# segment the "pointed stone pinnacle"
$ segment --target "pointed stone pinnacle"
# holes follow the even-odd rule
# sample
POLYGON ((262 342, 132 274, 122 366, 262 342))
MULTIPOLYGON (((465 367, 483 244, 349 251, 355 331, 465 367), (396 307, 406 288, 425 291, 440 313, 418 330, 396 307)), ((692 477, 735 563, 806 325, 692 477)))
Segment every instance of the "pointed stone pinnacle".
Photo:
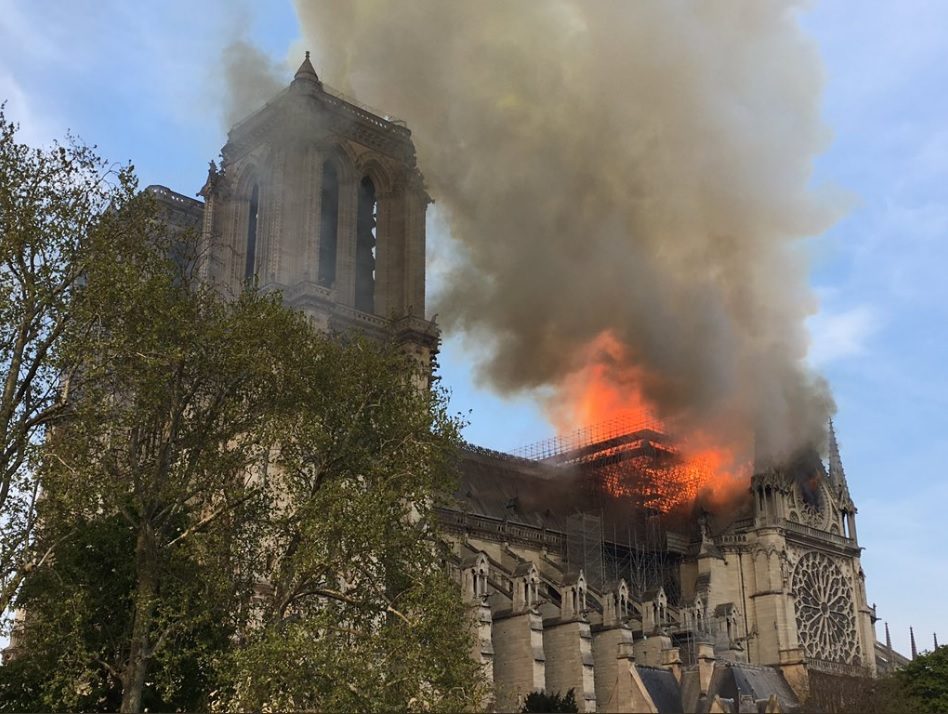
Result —
POLYGON ((294 77, 295 81, 300 79, 319 83, 320 81, 316 72, 310 60, 310 52, 306 50, 304 59, 294 77))
POLYGON ((829 469, 829 480, 835 485, 840 486, 846 483, 845 475, 840 456, 838 443, 832 419, 829 419, 829 469))

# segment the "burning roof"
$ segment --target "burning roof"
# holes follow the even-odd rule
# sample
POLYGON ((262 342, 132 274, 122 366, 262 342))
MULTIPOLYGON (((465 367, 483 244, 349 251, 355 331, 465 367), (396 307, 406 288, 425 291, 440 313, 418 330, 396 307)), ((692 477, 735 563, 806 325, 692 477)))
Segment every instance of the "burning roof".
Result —
POLYGON ((642 509, 664 513, 690 508, 704 491, 712 490, 721 476, 718 467, 721 458, 715 459, 713 452, 689 450, 686 444, 668 433, 661 423, 651 419, 635 420, 614 419, 564 436, 560 436, 523 447, 515 452, 519 456, 577 474, 585 490, 642 509))

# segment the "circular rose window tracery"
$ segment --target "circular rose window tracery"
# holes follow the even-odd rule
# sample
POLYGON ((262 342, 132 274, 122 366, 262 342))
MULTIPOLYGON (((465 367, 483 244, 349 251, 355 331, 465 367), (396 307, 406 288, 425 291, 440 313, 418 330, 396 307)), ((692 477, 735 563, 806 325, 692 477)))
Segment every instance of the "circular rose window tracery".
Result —
POLYGON ((792 583, 796 598, 796 622, 801 644, 807 657, 830 661, 854 664, 859 663, 860 653, 854 613, 852 587, 837 564, 824 554, 812 552, 801 557, 793 573, 792 583))

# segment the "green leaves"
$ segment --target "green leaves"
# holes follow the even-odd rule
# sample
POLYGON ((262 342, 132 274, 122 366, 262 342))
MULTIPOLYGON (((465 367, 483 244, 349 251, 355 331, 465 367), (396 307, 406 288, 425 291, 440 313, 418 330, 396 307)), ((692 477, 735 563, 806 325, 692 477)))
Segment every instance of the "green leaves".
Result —
POLYGON ((577 712, 578 710, 575 698, 574 689, 569 689, 564 696, 558 692, 548 693, 540 691, 532 692, 527 696, 521 712, 577 712))
POLYGON ((248 554, 266 588, 259 594, 245 629, 247 644, 224 659, 225 682, 218 699, 224 708, 350 710, 460 709, 477 707, 483 684, 470 652, 467 614, 443 567, 445 549, 436 537, 432 504, 452 487, 459 424, 446 415, 443 395, 419 390, 411 362, 393 345, 379 345, 358 339, 333 339, 313 334, 292 370, 299 377, 286 404, 286 419, 271 454, 266 514, 257 521, 257 547, 248 554))
POLYGON ((948 647, 942 646, 933 651, 924 653, 914 659, 894 675, 904 697, 903 702, 907 710, 922 712, 943 712, 948 710, 948 647))
POLYGON ((37 449, 49 429, 67 409, 59 388, 77 366, 62 350, 65 333, 75 327, 72 304, 98 245, 109 245, 116 237, 117 223, 110 219, 109 209, 121 211, 137 189, 129 167, 113 169, 73 137, 46 149, 33 149, 16 141, 17 126, 7 121, 0 105, 0 511, 4 516, 0 521, 0 613, 7 610, 25 574, 50 554, 35 547, 37 481, 34 469, 37 449))

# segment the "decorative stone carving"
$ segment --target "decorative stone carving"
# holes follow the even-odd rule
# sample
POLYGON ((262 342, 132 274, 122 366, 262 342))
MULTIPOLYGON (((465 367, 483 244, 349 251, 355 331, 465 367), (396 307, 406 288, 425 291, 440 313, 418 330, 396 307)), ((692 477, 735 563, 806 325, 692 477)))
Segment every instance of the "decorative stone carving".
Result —
POLYGON ((831 496, 825 484, 821 483, 809 494, 804 494, 802 486, 797 486, 793 491, 792 507, 788 515, 790 520, 821 530, 828 531, 832 519, 831 496))

